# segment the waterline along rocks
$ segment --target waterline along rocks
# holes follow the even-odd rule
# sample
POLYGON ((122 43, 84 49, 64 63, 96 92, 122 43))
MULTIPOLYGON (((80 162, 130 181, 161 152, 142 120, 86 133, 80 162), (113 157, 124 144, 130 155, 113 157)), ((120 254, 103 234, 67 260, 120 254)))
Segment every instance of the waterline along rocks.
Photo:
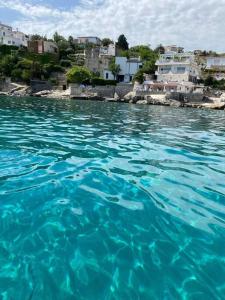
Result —
POLYGON ((29 95, 37 97, 43 97, 63 99, 86 99, 121 102, 127 102, 137 104, 161 105, 179 107, 224 109, 225 71, 225 55, 218 53, 203 50, 189 51, 180 46, 172 45, 161 45, 153 49, 147 45, 138 45, 130 48, 126 37, 122 33, 115 42, 110 38, 101 39, 96 36, 65 37, 56 32, 51 38, 38 35, 27 35, 5 24, 0 23, 0 93, 4 95, 21 96, 29 95))

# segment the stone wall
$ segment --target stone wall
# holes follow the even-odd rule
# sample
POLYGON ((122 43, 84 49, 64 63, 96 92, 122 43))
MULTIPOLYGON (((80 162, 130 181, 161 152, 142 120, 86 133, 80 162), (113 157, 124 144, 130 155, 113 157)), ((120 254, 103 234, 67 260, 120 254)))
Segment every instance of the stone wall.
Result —
POLYGON ((35 93, 46 90, 52 90, 52 85, 51 83, 47 81, 35 80, 31 80, 30 85, 32 94, 33 93, 35 93))
POLYGON ((149 91, 137 90, 135 93, 136 96, 141 96, 156 95, 165 95, 166 93, 162 91, 149 91))
POLYGON ((118 84, 115 89, 116 95, 117 93, 120 98, 124 98, 124 96, 131 92, 132 90, 133 92, 133 85, 129 84, 118 84))
POLYGON ((179 101, 196 102, 202 102, 204 98, 204 95, 201 93, 185 93, 175 92, 171 92, 165 97, 168 99, 170 99, 179 101))
POLYGON ((70 90, 70 96, 73 97, 78 97, 84 94, 89 95, 93 94, 97 94, 97 96, 107 98, 114 98, 115 93, 121 98, 122 98, 127 94, 133 90, 133 86, 131 85, 124 84, 120 84, 116 86, 94 86, 96 87, 88 86, 80 86, 76 84, 70 84, 69 88, 70 90))

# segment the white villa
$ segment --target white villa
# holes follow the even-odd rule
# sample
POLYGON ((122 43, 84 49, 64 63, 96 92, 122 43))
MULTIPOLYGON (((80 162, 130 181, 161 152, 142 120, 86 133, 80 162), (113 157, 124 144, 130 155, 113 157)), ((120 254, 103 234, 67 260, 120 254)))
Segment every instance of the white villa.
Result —
MULTIPOLYGON (((134 76, 137 72, 138 70, 142 68, 142 61, 138 58, 132 58, 128 59, 127 57, 116 57, 115 60, 115 64, 120 66, 120 73, 118 74, 118 78, 117 78, 119 82, 128 83, 132 82, 134 76)), ((110 70, 105 70, 104 73, 104 79, 114 79, 114 77, 110 70)))
POLYGON ((196 81, 199 77, 199 68, 196 62, 195 63, 195 58, 194 54, 187 52, 183 53, 173 52, 172 51, 161 55, 160 56, 156 63, 157 69, 156 74, 158 83, 159 82, 196 82, 196 81))
POLYGON ((0 23, 0 44, 5 45, 21 46, 23 46, 27 47, 27 45, 29 37, 23 33, 17 30, 15 31, 13 31, 12 27, 4 24, 0 23))

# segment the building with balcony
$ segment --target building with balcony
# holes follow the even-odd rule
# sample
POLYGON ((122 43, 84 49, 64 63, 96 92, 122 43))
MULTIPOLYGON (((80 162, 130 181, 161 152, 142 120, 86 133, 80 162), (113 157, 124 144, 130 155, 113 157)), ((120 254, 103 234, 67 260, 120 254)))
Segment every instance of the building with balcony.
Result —
POLYGON ((218 56, 214 57, 207 57, 206 59, 206 63, 205 74, 209 75, 207 76, 212 76, 214 79, 219 80, 225 79, 225 56, 218 56))
POLYGON ((0 23, 0 44, 5 45, 12 46, 16 46, 18 47, 23 46, 27 47, 28 39, 29 39, 28 35, 25 34, 17 30, 15 31, 13 31, 12 27, 4 24, 0 23))
POLYGON ((184 53, 172 52, 173 51, 160 55, 159 59, 156 62, 157 69, 156 74, 158 83, 159 82, 196 82, 199 77, 199 72, 200 74, 199 68, 195 60, 195 58, 194 54, 188 52, 184 53))
POLYGON ((184 49, 185 48, 174 45, 170 45, 168 46, 164 46, 165 53, 172 52, 179 53, 183 53, 184 51, 184 49))

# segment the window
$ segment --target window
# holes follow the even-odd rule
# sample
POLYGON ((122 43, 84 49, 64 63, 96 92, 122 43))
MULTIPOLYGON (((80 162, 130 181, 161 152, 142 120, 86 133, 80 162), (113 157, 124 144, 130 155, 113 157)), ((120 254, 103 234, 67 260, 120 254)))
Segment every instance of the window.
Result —
POLYGON ((161 67, 160 69, 160 73, 163 74, 167 74, 171 71, 171 67, 161 67))
POLYGON ((3 36, 5 36, 5 32, 3 32, 3 36))
POLYGON ((186 69, 185 67, 177 67, 177 72, 178 74, 182 74, 185 73, 186 69))
POLYGON ((107 72, 106 74, 106 79, 110 78, 109 77, 109 74, 107 72))

